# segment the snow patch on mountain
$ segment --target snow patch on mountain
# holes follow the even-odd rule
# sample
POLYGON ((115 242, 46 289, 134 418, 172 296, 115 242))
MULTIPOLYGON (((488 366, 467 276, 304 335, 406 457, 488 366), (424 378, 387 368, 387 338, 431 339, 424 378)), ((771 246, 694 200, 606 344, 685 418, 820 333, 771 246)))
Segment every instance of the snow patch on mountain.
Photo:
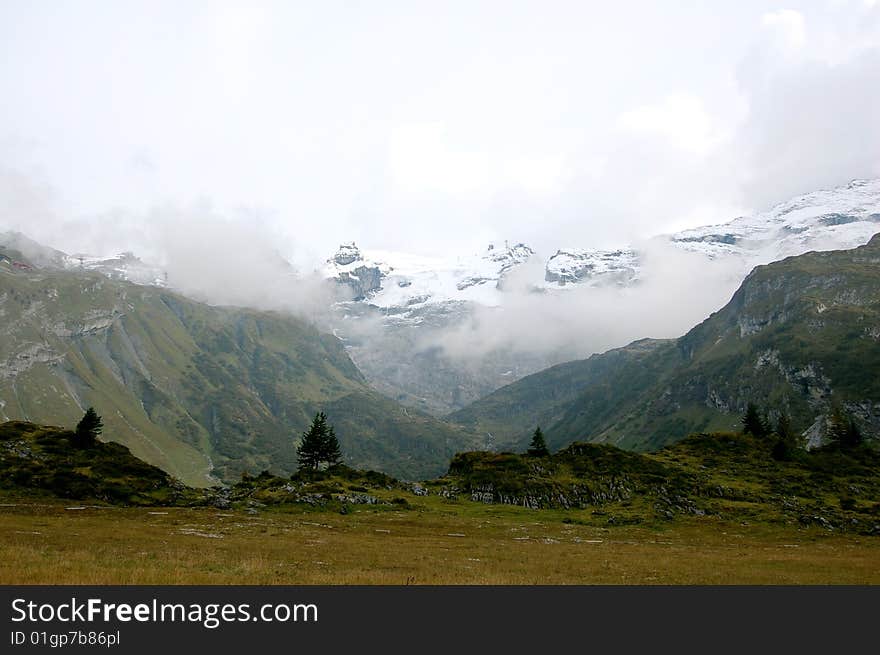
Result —
MULTIPOLYGON (((880 179, 874 180, 855 180, 845 186, 808 193, 780 204, 767 211, 737 218, 726 223, 695 228, 654 238, 653 243, 703 255, 709 259, 728 258, 737 261, 746 274, 753 266, 814 250, 850 249, 865 244, 880 228, 880 179)), ((383 251, 362 252, 353 244, 344 244, 328 263, 324 275, 352 288, 353 298, 386 309, 401 308, 454 301, 468 301, 491 307, 503 303, 503 279, 506 274, 536 255, 530 247, 520 244, 513 246, 492 244, 484 253, 467 257, 433 258, 383 251)), ((614 249, 561 248, 545 262, 544 283, 534 285, 533 290, 549 292, 581 286, 630 286, 643 278, 643 253, 629 245, 614 249)))
POLYGON ((855 180, 843 187, 818 191, 799 196, 776 206, 768 211, 735 219, 725 224, 701 227, 683 231, 668 237, 673 244, 685 250, 701 253, 710 258, 729 256, 752 257, 768 262, 814 250, 847 249, 863 245, 880 229, 880 179, 874 180, 855 180))
POLYGON ((634 249, 626 248, 613 250, 581 249, 571 248, 560 250, 548 260, 545 269, 545 281, 552 287, 560 288, 569 284, 586 283, 592 284, 611 283, 626 285, 635 281, 639 274, 639 255, 634 249))
POLYGON ((159 268, 146 263, 131 252, 124 252, 113 256, 96 256, 83 254, 65 255, 62 263, 64 268, 71 270, 86 270, 100 273, 112 279, 122 280, 141 285, 149 285, 163 287, 167 286, 166 274, 159 268))
MULTIPOLYGON (((711 260, 726 258, 739 262, 744 275, 754 266, 815 250, 851 249, 865 244, 880 230, 880 179, 872 180, 854 180, 845 186, 808 193, 777 205, 766 212, 736 218, 726 223, 695 228, 654 238, 655 243, 702 255, 711 260)), ((545 278, 549 288, 571 288, 575 284, 599 285, 611 282, 622 286, 638 282, 642 276, 642 253, 628 246, 614 250, 582 249, 569 248, 559 251, 547 261, 545 278)))
POLYGON ((327 261, 322 274, 351 290, 353 300, 363 300, 382 309, 423 306, 428 303, 473 302, 488 306, 495 306, 501 303, 504 279, 513 270, 534 256, 534 251, 524 244, 490 244, 483 253, 453 258, 430 257, 382 250, 361 251, 353 242, 341 246, 334 256, 327 261))
POLYGON ((8 231, 0 233, 0 249, 10 249, 20 252, 30 264, 39 269, 62 270, 84 270, 96 272, 112 279, 122 280, 142 285, 166 286, 165 272, 158 267, 145 262, 130 251, 108 256, 98 256, 86 254, 77 254, 71 255, 56 249, 43 245, 18 232, 8 231))

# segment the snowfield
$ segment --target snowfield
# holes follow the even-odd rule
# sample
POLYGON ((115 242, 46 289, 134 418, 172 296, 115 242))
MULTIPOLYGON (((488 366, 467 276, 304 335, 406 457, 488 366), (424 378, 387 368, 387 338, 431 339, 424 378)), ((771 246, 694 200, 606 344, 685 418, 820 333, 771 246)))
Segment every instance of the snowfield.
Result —
MULTIPOLYGON (((855 180, 845 186, 809 193, 779 204, 768 211, 734 219, 726 223, 696 228, 653 238, 654 243, 704 255, 707 259, 734 258, 746 273, 754 266, 813 250, 849 249, 864 244, 880 229, 880 179, 874 180, 855 180)), ((380 250, 363 252, 353 243, 342 245, 322 271, 325 277, 353 287, 355 299, 398 314, 409 308, 453 302, 470 302, 491 307, 503 304, 505 275, 538 255, 526 245, 490 244, 483 253, 446 258, 433 258, 380 250)), ((642 280, 642 254, 631 246, 613 249, 563 247, 544 262, 544 281, 533 286, 535 291, 552 292, 582 285, 609 285, 628 286, 642 280)))
POLYGON ((354 243, 343 245, 328 262, 323 272, 325 277, 343 282, 354 279, 358 282, 363 282, 368 272, 381 274, 381 286, 363 294, 365 300, 377 307, 385 309, 423 306, 429 303, 438 303, 467 301, 489 306, 498 306, 502 301, 504 275, 529 259, 536 254, 525 245, 490 244, 483 253, 453 258, 426 257, 396 252, 377 250, 362 253, 354 243))

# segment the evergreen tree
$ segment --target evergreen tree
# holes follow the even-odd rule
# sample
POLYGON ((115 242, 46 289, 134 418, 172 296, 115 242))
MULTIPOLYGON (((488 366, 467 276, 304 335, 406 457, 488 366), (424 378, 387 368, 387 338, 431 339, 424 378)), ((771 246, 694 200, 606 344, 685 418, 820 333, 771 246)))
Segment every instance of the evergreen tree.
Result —
POLYGON ((769 431, 766 420, 762 415, 757 406, 753 403, 748 403, 746 411, 741 420, 743 427, 743 432, 758 437, 766 437, 769 431))
POLYGON ((93 407, 89 407, 82 418, 77 425, 72 442, 75 447, 82 448, 87 448, 96 444, 98 436, 103 432, 103 423, 101 418, 96 412, 93 407))
POLYGON ((779 417, 775 431, 777 439, 774 445, 772 453, 773 457, 778 460, 789 460, 802 445, 800 437, 794 430, 791 425, 788 415, 782 412, 779 417))
POLYGON ((299 467, 299 471, 308 470, 317 470, 321 461, 323 451, 328 435, 328 430, 326 421, 326 417, 323 412, 319 412, 315 416, 314 420, 307 431, 303 433, 301 442, 296 449, 299 467))
POLYGON ((548 456, 550 454, 540 427, 538 426, 534 432, 526 454, 529 456, 538 457, 548 456))
POLYGON ((302 439, 297 449, 297 455, 299 463, 299 470, 317 470, 323 463, 330 467, 342 463, 342 455, 339 443, 333 427, 327 423, 327 416, 322 412, 318 412, 315 417, 309 429, 303 433, 302 439))
POLYGON ((322 448, 321 459, 327 463, 328 467, 331 467, 342 463, 342 455, 339 443, 334 430, 333 426, 329 426, 325 440, 322 448))
POLYGON ((847 448, 855 448, 863 444, 864 438, 862 433, 854 419, 850 418, 848 422, 843 444, 847 448))
POLYGON ((857 447, 863 443, 863 436, 858 426, 852 418, 846 415, 839 405, 835 405, 827 422, 826 431, 826 435, 829 443, 840 448, 853 448, 857 447))

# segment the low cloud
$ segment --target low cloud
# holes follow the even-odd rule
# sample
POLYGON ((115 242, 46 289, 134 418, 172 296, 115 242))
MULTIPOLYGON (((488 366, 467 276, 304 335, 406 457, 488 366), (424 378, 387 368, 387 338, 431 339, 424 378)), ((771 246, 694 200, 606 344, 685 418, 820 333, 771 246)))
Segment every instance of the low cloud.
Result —
MULTIPOLYGON (((5 112, 12 138, 0 133, 0 229, 16 229, 63 251, 108 254, 129 250, 166 270, 170 285, 201 300, 289 311, 320 319, 334 292, 309 272, 343 239, 366 246, 454 255, 489 240, 524 241, 547 257, 559 248, 637 245, 644 253, 643 281, 633 288, 579 288, 543 295, 529 290, 544 273, 539 262, 512 276, 503 307, 478 309, 460 325, 425 336, 424 348, 440 347, 456 358, 508 348, 555 357, 582 356, 641 337, 676 337, 724 303, 745 274, 738 264, 712 262, 644 240, 645 235, 724 221, 816 189, 880 174, 880 8, 873 0, 842 0, 797 10, 731 5, 720 12, 643 6, 641 25, 632 24, 630 9, 595 11, 582 2, 580 19, 526 7, 504 13, 509 29, 499 30, 495 10, 482 8, 471 32, 460 31, 459 10, 449 9, 426 21, 422 11, 389 24, 381 14, 367 12, 332 39, 291 38, 290 34, 311 24, 281 4, 262 10, 178 13, 156 8, 157 25, 182 21, 158 60, 147 21, 132 24, 124 10, 100 18, 72 10, 47 17, 24 6, 6 12, 16 32, 0 81, 10 100, 5 112), (456 47, 449 49, 441 25, 456 26, 456 47), (636 30, 624 44, 606 24, 636 30), (106 38, 123 57, 106 63, 106 38), (235 209, 248 203, 272 208, 261 212, 235 209), (706 51, 707 37, 721 26, 716 43, 706 51), (118 20, 132 31, 109 29, 118 20), (215 200, 190 202, 199 193, 215 200), (45 41, 63 46, 38 50, 45 41)), ((378 321, 363 324, 367 333, 381 328, 378 321)))
POLYGON ((811 59, 799 59, 774 70, 744 73, 743 85, 748 96, 749 116, 737 137, 746 158, 745 195, 758 206, 767 206, 798 194, 847 182, 853 179, 880 176, 880 83, 880 49, 860 53, 842 62, 829 62, 811 59))
POLYGON ((640 338, 673 338, 681 335, 725 304, 741 282, 748 265, 743 261, 710 261, 700 254, 686 252, 653 239, 639 245, 643 260, 641 281, 633 286, 623 287, 614 285, 593 287, 582 285, 560 291, 546 292, 527 291, 531 281, 524 276, 534 276, 536 271, 524 268, 513 289, 506 295, 503 305, 493 308, 478 308, 472 316, 453 329, 434 333, 429 341, 440 345, 453 360, 481 357, 498 350, 510 350, 547 357, 557 361, 584 357, 629 343, 640 338))
POLYGON ((272 233, 251 224, 208 214, 201 216, 182 216, 176 213, 156 213, 152 218, 153 225, 158 227, 154 246, 159 254, 157 260, 167 273, 168 285, 184 294, 206 302, 291 312, 314 320, 326 311, 331 298, 327 283, 313 274, 297 271, 283 255, 284 245, 272 233))
POLYGON ((0 231, 16 230, 42 244, 73 254, 110 256, 129 250, 163 273, 172 289, 198 300, 212 304, 244 306, 260 309, 286 311, 314 321, 322 320, 335 296, 336 289, 309 269, 297 270, 290 262, 290 256, 297 251, 297 245, 252 214, 244 213, 237 216, 222 215, 205 202, 182 208, 167 206, 140 213, 119 209, 85 219, 64 219, 56 210, 53 189, 35 176, 7 168, 0 171, 0 231))

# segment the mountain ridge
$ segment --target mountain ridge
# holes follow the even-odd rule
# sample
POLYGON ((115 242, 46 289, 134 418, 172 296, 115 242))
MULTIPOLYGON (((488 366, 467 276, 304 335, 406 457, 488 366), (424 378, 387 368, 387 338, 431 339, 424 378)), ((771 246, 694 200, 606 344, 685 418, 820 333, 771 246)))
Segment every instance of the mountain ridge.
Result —
POLYGON ((294 444, 316 411, 327 410, 350 462, 384 468, 407 478, 439 472, 453 450, 470 441, 460 431, 413 410, 407 410, 370 388, 339 340, 294 317, 275 312, 205 305, 158 287, 111 279, 96 272, 73 270, 12 269, 0 267, 0 313, 4 319, 0 349, 0 420, 23 419, 63 425, 74 424, 88 405, 97 407, 110 432, 142 459, 159 466, 189 484, 214 484, 216 475, 224 479, 267 468, 287 472, 296 467, 294 444))
MULTIPOLYGON (((465 361, 449 346, 476 326, 477 330, 493 311, 542 296, 560 304, 556 312, 565 320, 567 302, 577 302, 594 288, 623 296, 633 290, 645 292, 663 273, 666 253, 674 262, 681 252, 691 258, 687 266, 699 266, 699 258, 725 262, 724 291, 743 279, 754 266, 813 249, 824 250, 862 245, 880 228, 880 180, 854 180, 848 184, 804 194, 753 215, 657 237, 637 247, 626 245, 610 249, 582 247, 590 244, 564 244, 545 260, 525 244, 500 242, 479 253, 433 257, 360 249, 354 243, 343 244, 317 273, 326 283, 320 312, 322 329, 342 338, 348 352, 373 387, 404 405, 440 417, 462 408, 509 383, 546 367, 626 343, 604 337, 598 343, 578 349, 571 343, 525 352, 520 342, 499 337, 497 344, 465 361)), ((109 256, 69 255, 45 247, 39 254, 45 264, 67 270, 93 270, 112 278, 165 287, 164 271, 128 252, 109 256)), ((12 240, 28 249, 34 244, 18 234, 12 240)), ((272 292, 261 297, 260 305, 273 304, 272 292)), ((705 304, 698 317, 718 305, 705 304)), ((0 234, 0 245, 11 238, 0 234)), ((173 274, 166 283, 174 288, 173 274)))
POLYGON ((852 250, 807 253, 755 268, 725 306, 677 340, 660 342, 644 357, 622 357, 595 383, 589 373, 604 357, 581 360, 524 378, 449 416, 450 420, 479 431, 490 426, 499 442, 509 447, 522 447, 536 421, 552 416, 552 423, 543 425, 549 444, 558 447, 577 440, 605 442, 637 449, 655 449, 688 432, 736 429, 742 411, 750 401, 766 405, 774 418, 785 410, 813 444, 820 442, 827 416, 835 403, 843 404, 870 436, 880 435, 880 385, 870 372, 880 370, 880 240, 878 234, 869 243, 852 250), (567 397, 580 393, 577 399, 557 407, 547 401, 544 386, 574 384, 567 397), (497 408, 508 405, 519 408, 507 418, 497 408), (559 370, 569 372, 559 380, 559 370))

